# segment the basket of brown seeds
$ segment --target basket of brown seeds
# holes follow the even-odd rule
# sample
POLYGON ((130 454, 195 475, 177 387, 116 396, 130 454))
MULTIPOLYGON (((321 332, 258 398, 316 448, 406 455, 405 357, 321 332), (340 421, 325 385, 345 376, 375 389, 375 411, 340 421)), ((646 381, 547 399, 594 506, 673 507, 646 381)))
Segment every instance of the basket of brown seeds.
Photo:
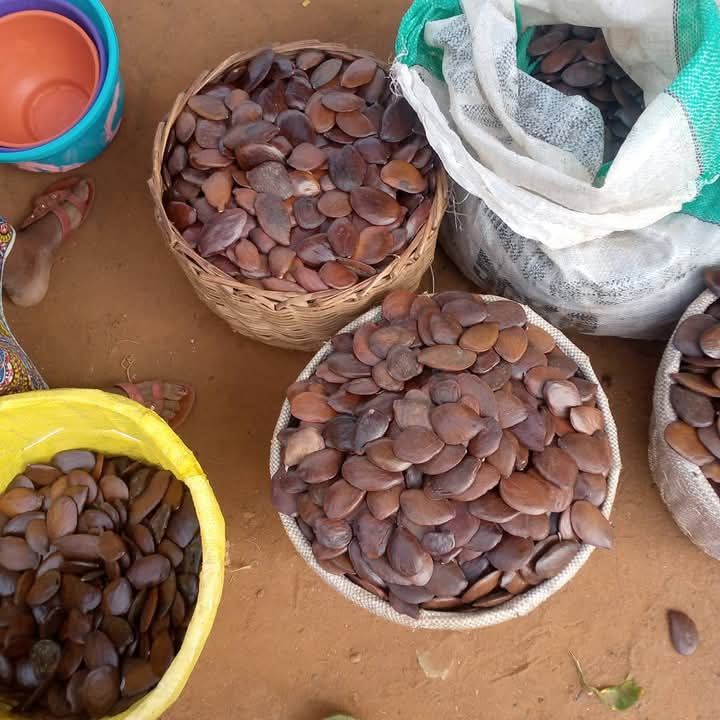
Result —
POLYGON ((650 435, 649 460, 654 479, 667 506, 681 530, 699 547, 710 556, 720 559, 720 426, 718 422, 720 407, 720 280, 718 268, 705 271, 707 289, 690 305, 678 324, 662 358, 656 377, 650 435))
POLYGON ((453 291, 428 296, 398 290, 327 343, 288 390, 271 447, 272 497, 288 536, 305 561, 337 592, 378 616, 415 628, 474 629, 525 615, 566 584, 579 571, 595 547, 610 548, 613 534, 608 520, 618 484, 620 458, 615 426, 606 398, 587 357, 563 335, 526 307, 503 299, 453 291))
POLYGON ((135 720, 156 720, 176 701, 194 668, 211 629, 222 592, 225 554, 224 522, 210 485, 193 455, 161 418, 141 405, 118 396, 90 390, 52 390, 0 397, 0 688, 1 717, 88 719, 131 717, 135 720))
POLYGON ((158 126, 153 153, 153 174, 150 183, 158 223, 172 251, 200 298, 236 331, 269 344, 296 349, 315 349, 338 329, 396 288, 415 290, 433 260, 438 228, 447 205, 447 181, 411 107, 391 92, 386 65, 366 53, 335 44, 306 41, 233 55, 213 70, 202 74, 176 101, 167 118, 158 126))

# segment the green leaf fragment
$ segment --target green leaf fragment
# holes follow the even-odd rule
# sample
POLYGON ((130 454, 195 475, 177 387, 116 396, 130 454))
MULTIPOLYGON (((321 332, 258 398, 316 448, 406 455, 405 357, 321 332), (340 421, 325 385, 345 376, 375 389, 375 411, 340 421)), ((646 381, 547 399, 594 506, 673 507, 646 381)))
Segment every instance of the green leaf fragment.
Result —
POLYGON ((577 658, 571 652, 571 656, 576 666, 581 684, 586 692, 595 696, 604 704, 614 710, 625 710, 635 705, 643 694, 643 688, 628 676, 623 682, 617 685, 601 688, 597 688, 591 685, 587 682, 583 671, 577 658))
POLYGON ((338 714, 340 715, 334 715, 330 717, 323 719, 326 720, 356 720, 356 719, 348 715, 338 714))

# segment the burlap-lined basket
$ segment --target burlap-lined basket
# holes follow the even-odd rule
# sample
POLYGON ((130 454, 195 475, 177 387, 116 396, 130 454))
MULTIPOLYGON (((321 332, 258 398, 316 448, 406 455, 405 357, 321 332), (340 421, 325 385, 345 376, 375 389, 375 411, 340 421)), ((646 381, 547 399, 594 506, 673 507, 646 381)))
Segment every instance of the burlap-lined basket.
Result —
MULTIPOLYGON (((329 585, 349 600, 381 618, 416 629, 457 630, 470 630, 494 625, 528 614, 572 579, 589 558, 594 548, 585 544, 569 565, 560 574, 495 608, 461 612, 421 610, 417 621, 397 612, 385 601, 358 586, 344 576, 337 576, 323 570, 315 560, 310 544, 300 530, 294 518, 280 513, 281 521, 289 538, 306 563, 329 585)), ((597 404, 603 414, 612 457, 611 469, 608 475, 608 492, 601 509, 604 516, 609 519, 616 494, 621 467, 621 460, 616 426, 605 394, 593 370, 588 357, 558 330, 529 308, 524 306, 529 321, 546 330, 556 341, 558 347, 577 363, 582 376, 598 385, 597 404)), ((291 418, 289 403, 285 400, 275 429, 270 451, 270 472, 271 476, 280 468, 281 448, 277 438, 279 433, 287 427, 291 418)), ((317 353, 299 376, 298 380, 308 379, 318 366, 333 350, 329 341, 317 353)), ((381 320, 382 310, 377 306, 343 328, 341 332, 351 332, 368 322, 381 320)), ((487 303, 503 299, 493 296, 482 296, 487 303)))
MULTIPOLYGON (((670 403, 669 392, 672 382, 670 375, 679 371, 681 354, 674 346, 671 338, 663 355, 656 377, 650 431, 649 462, 653 478, 659 489, 662 498, 680 529, 703 551, 716 559, 720 559, 720 499, 700 469, 676 453, 664 440, 665 426, 678 419, 670 403)), ((703 313, 718 297, 706 290, 687 309, 679 322, 692 315, 703 313)))
MULTIPOLYGON (((235 280, 204 259, 189 247, 167 217, 162 200, 166 187, 162 174, 162 165, 170 131, 189 99, 209 83, 218 81, 231 69, 245 64, 261 50, 256 50, 234 54, 212 70, 202 73, 176 100, 167 118, 158 125, 153 148, 153 171, 149 184, 154 203, 156 220, 174 256, 202 301, 237 332, 271 345, 292 349, 315 350, 347 322, 378 302, 385 295, 395 289, 417 290, 423 276, 433 261, 439 226, 447 206, 448 190, 446 174, 439 166, 436 172, 436 191, 428 220, 401 254, 382 271, 350 288, 341 291, 333 290, 298 295, 284 292, 266 291, 235 280)), ((351 49, 339 44, 329 44, 310 40, 273 46, 275 52, 291 57, 306 49, 317 49, 350 57, 369 57, 387 70, 388 66, 368 52, 351 49)))

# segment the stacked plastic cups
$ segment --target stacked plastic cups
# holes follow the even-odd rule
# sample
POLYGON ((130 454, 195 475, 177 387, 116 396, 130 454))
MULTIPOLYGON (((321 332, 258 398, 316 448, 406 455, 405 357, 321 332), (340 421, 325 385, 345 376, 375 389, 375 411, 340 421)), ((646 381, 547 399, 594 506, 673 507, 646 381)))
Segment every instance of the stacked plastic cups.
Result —
POLYGON ((0 68, 0 79, 11 99, 0 112, 7 112, 11 107, 16 116, 0 119, 0 164, 13 164, 22 169, 34 172, 65 172, 75 169, 97 157, 110 143, 117 133, 122 119, 124 100, 123 84, 119 69, 119 49, 117 37, 108 12, 99 0, 0 0, 0 37, 3 41, 4 63, 15 64, 14 70, 3 81, 0 68), (69 68, 63 77, 60 67, 64 60, 69 68))

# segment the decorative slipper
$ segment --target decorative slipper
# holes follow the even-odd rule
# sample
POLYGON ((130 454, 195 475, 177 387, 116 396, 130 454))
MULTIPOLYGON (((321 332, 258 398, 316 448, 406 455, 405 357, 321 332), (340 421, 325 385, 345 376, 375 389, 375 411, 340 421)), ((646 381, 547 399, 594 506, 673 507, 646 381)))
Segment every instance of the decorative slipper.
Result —
MULTIPOLYGON (((161 414, 166 402, 164 395, 163 381, 156 380, 151 383, 152 400, 149 405, 137 383, 118 383, 114 386, 125 392, 129 398, 154 411, 161 414)), ((186 394, 178 400, 179 408, 174 417, 167 421, 171 428, 176 429, 186 420, 194 405, 195 399, 195 390, 190 386, 184 383, 175 383, 171 381, 166 381, 172 384, 176 384, 184 389, 186 394)))
POLYGON ((62 227, 63 240, 74 230, 87 219, 93 204, 95 193, 95 186, 93 181, 87 178, 75 176, 62 179, 51 185, 41 194, 35 198, 32 213, 20 224, 20 229, 24 229, 51 213, 57 217, 62 227), (62 205, 67 202, 77 208, 81 216, 80 221, 77 226, 73 227, 70 217, 62 205), (87 200, 83 200, 72 192, 82 182, 87 182, 89 187, 87 200))

